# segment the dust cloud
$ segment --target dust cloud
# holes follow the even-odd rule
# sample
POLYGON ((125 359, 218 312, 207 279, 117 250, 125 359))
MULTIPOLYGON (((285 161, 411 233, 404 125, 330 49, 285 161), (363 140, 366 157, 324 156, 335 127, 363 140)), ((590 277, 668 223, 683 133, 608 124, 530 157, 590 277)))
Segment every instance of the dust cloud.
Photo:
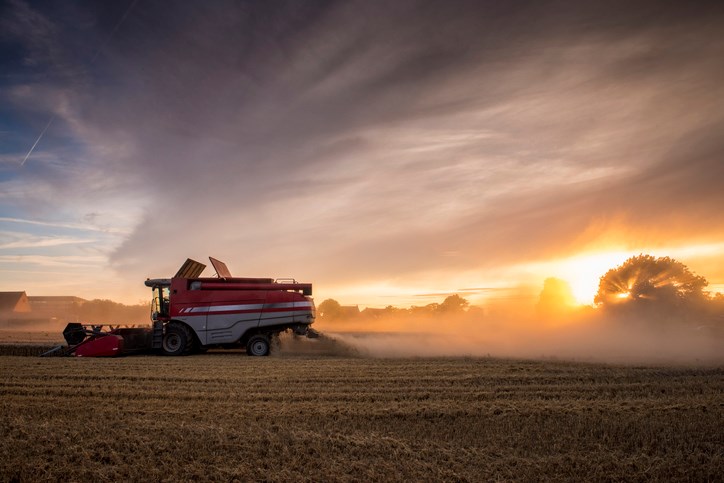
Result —
POLYGON ((518 314, 484 315, 466 313, 414 320, 408 317, 385 317, 370 321, 339 321, 319 324, 319 329, 332 339, 356 351, 345 353, 371 357, 488 357, 538 359, 547 359, 628 364, 682 364, 707 365, 724 363, 724 325, 717 318, 694 321, 678 322, 652 316, 609 314, 589 307, 555 318, 518 314))
POLYGON ((316 338, 310 338, 295 335, 289 332, 285 332, 279 335, 278 343, 274 343, 271 352, 272 356, 285 358, 311 356, 320 357, 360 357, 368 354, 361 351, 357 345, 344 341, 345 337, 331 334, 321 334, 316 338))

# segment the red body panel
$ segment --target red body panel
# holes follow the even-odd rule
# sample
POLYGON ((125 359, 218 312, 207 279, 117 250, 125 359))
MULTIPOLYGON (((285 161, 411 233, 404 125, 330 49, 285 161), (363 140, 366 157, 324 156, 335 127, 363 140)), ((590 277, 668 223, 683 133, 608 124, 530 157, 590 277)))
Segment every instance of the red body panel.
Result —
POLYGON ((197 315, 205 315, 209 313, 223 313, 229 311, 222 309, 231 305, 239 305, 248 306, 244 308, 236 307, 230 312, 261 312, 261 306, 256 306, 265 302, 267 295, 267 291, 255 290, 246 290, 242 291, 236 290, 211 290, 189 289, 189 283, 187 279, 172 279, 169 313, 171 318, 192 314, 197 315), (217 305, 220 309, 212 309, 217 305))
POLYGON ((110 357, 119 355, 123 352, 124 338, 118 335, 104 335, 106 336, 92 337, 82 342, 75 350, 75 357, 110 357))
POLYGON ((302 302, 308 299, 298 291, 307 288, 311 288, 311 284, 268 283, 272 279, 232 279, 233 281, 220 282, 216 279, 202 279, 192 280, 180 278, 173 278, 171 287, 169 314, 171 318, 190 315, 203 315, 237 313, 262 313, 262 307, 266 304, 265 312, 283 311, 288 309, 274 309, 271 304, 296 301, 302 302), (258 280, 262 282, 247 283, 251 280, 258 280))
POLYGON ((302 290, 307 288, 311 288, 311 284, 299 283, 287 283, 283 284, 279 283, 252 283, 222 282, 200 282, 200 290, 260 290, 269 291, 292 290, 302 290))

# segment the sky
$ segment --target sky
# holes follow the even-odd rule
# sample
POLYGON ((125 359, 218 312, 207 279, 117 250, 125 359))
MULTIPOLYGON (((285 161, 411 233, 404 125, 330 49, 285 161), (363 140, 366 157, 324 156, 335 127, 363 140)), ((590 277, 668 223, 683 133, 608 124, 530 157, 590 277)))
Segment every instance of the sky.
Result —
POLYGON ((674 257, 710 282, 710 291, 724 290, 724 2, 443 1, 172 2, 153 0, 35 2, 12 0, 0 2, 0 290, 24 290, 30 295, 73 295, 135 303, 149 299, 144 279, 170 277, 188 256, 203 262, 209 255, 225 261, 236 276, 287 277, 314 283, 316 298, 366 306, 423 305, 457 292, 475 303, 539 293, 547 276, 566 279, 580 303, 590 303, 605 271, 640 253, 674 257))

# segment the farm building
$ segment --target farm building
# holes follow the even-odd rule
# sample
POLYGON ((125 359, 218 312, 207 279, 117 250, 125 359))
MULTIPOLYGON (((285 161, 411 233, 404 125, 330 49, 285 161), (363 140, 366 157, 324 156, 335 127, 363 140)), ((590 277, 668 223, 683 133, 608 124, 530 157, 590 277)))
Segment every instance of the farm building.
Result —
POLYGON ((54 317, 65 318, 70 317, 76 313, 78 308, 84 304, 86 300, 79 297, 71 296, 31 296, 27 298, 30 306, 34 313, 42 314, 49 317, 54 317))
POLYGON ((358 305, 352 306, 340 306, 340 317, 347 319, 354 318, 360 315, 360 311, 358 305))
POLYGON ((370 318, 377 318, 381 317, 386 314, 386 309, 380 308, 374 308, 368 307, 359 313, 364 316, 370 318))
POLYGON ((31 312, 31 306, 26 294, 23 290, 22 292, 0 292, 0 316, 11 316, 21 314, 26 314, 31 312))

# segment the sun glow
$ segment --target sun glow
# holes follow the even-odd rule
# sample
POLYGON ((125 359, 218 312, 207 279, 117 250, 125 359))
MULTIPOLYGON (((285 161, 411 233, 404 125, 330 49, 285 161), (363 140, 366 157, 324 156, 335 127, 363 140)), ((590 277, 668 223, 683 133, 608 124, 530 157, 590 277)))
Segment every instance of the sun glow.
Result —
POLYGON ((619 251, 592 253, 581 254, 568 258, 533 264, 525 266, 529 271, 547 277, 551 276, 563 279, 569 283, 574 297, 577 303, 583 305, 592 304, 598 288, 600 278, 610 269, 623 263, 627 258, 631 256, 631 252, 619 251))
MULTIPOLYGON (((600 279, 608 270, 621 265, 630 257, 643 253, 647 253, 656 256, 670 256, 687 261, 692 258, 724 253, 724 243, 716 243, 652 249, 643 247, 638 249, 591 252, 586 252, 570 257, 517 266, 519 271, 526 272, 531 276, 536 275, 542 279, 549 277, 561 278, 569 283, 577 303, 584 305, 592 304, 598 289, 600 279)), ((621 293, 617 295, 617 299, 621 301, 630 298, 630 287, 622 286, 621 293)))

